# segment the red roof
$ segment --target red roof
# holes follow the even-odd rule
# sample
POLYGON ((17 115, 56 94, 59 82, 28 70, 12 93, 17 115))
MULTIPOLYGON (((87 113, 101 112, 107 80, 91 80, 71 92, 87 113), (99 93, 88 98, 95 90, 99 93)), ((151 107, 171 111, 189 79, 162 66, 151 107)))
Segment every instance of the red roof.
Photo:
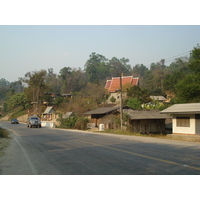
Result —
MULTIPOLYGON (((116 92, 117 89, 120 89, 120 77, 113 77, 112 80, 107 80, 105 88, 108 89, 109 92, 116 92)), ((132 77, 134 76, 124 76, 126 77, 122 77, 122 85, 130 84, 131 86, 138 85, 139 78, 138 77, 134 78, 132 77)))

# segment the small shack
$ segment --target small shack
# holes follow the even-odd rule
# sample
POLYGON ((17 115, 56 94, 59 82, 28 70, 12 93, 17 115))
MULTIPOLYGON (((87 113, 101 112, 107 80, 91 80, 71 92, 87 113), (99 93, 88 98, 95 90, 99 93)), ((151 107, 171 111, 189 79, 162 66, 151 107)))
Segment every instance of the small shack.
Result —
POLYGON ((120 106, 117 106, 113 107, 107 107, 99 108, 95 110, 90 111, 83 114, 85 115, 89 118, 90 122, 89 126, 94 127, 99 127, 100 124, 104 124, 105 129, 108 129, 113 128, 115 120, 115 115, 119 114, 119 112, 120 106))
POLYGON ((153 101, 157 101, 161 103, 166 102, 168 100, 163 96, 150 96, 150 97, 153 101))
POLYGON ((55 109, 54 111, 53 106, 48 106, 50 107, 47 107, 43 114, 42 119, 46 121, 50 121, 53 120, 53 114, 55 114, 55 109))
POLYGON ((170 119, 171 117, 168 115, 162 115, 159 110, 140 110, 124 109, 123 112, 127 116, 129 120, 129 124, 133 132, 137 133, 148 134, 150 133, 161 134, 165 133, 166 127, 166 122, 165 124, 166 119, 170 119))
POLYGON ((183 104, 175 104, 168 108, 160 112, 163 114, 171 114, 172 116, 172 133, 175 134, 200 134, 200 103, 187 103, 183 104))

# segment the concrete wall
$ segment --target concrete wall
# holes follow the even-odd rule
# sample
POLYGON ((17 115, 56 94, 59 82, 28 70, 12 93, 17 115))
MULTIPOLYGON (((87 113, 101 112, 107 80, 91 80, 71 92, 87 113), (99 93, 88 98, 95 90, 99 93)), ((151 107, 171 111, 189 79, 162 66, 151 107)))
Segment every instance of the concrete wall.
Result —
POLYGON ((43 127, 47 127, 54 128, 55 126, 54 122, 52 121, 41 121, 42 128, 43 127))
POLYGON ((172 120, 173 128, 173 133, 186 134, 196 134, 196 128, 195 115, 193 114, 189 115, 190 114, 186 115, 173 115, 173 122, 172 120), (177 123, 176 119, 177 121, 176 117, 190 117, 190 127, 177 127, 177 123))
MULTIPOLYGON (((117 100, 113 103, 116 104, 120 104, 120 93, 118 92, 114 93, 111 93, 107 101, 106 102, 106 103, 111 104, 112 102, 110 100, 111 97, 113 97, 117 100)), ((123 92, 122 97, 124 101, 127 97, 126 93, 123 92)))

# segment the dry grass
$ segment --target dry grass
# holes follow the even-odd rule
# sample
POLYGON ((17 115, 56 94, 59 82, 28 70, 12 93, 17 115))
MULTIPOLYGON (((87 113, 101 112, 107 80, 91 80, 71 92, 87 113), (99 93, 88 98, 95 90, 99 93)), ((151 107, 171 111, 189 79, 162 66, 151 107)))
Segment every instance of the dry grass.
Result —
POLYGON ((0 127, 0 137, 3 138, 8 138, 8 134, 7 130, 4 129, 0 127))
POLYGON ((0 156, 3 156, 4 154, 4 149, 9 145, 10 139, 8 135, 8 132, 4 129, 0 128, 0 156))
POLYGON ((200 142, 200 135, 183 135, 179 134, 181 135, 177 134, 170 134, 166 136, 166 139, 178 140, 182 141, 195 142, 200 142))
POLYGON ((3 156, 4 154, 4 150, 9 144, 10 140, 7 138, 0 138, 0 156, 3 156))
POLYGON ((8 146, 9 142, 9 136, 7 130, 4 129, 0 127, 0 156, 4 155, 4 149, 8 146))

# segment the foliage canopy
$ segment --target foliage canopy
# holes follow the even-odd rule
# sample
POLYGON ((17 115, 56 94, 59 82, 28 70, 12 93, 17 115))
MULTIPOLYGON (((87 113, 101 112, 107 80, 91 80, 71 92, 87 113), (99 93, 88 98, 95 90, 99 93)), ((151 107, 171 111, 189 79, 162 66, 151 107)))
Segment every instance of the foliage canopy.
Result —
MULTIPOLYGON (((141 103, 146 103, 152 100, 148 97, 151 95, 160 95, 167 96, 172 98, 171 103, 196 102, 200 102, 200 46, 198 45, 192 50, 189 58, 186 57, 178 58, 168 66, 165 64, 165 60, 163 59, 156 63, 152 63, 149 68, 140 63, 132 67, 129 63, 129 59, 113 57, 109 60, 103 55, 92 52, 85 64, 84 70, 69 67, 63 67, 57 75, 52 69, 29 72, 25 74, 24 78, 21 78, 17 81, 10 83, 3 78, 0 79, 0 103, 6 102, 4 105, 6 111, 20 105, 25 109, 33 102, 39 103, 45 101, 50 105, 56 105, 58 106, 65 103, 68 105, 68 110, 80 113, 96 108, 99 103, 105 102, 105 99, 109 97, 104 88, 106 80, 111 79, 114 77, 119 77, 122 72, 124 76, 138 76, 140 81, 140 85, 122 89, 127 91, 127 100, 125 103, 132 106, 141 103), (73 96, 73 98, 64 99, 63 94, 69 94, 73 96)), ((111 99, 114 104, 115 99, 111 99)))

